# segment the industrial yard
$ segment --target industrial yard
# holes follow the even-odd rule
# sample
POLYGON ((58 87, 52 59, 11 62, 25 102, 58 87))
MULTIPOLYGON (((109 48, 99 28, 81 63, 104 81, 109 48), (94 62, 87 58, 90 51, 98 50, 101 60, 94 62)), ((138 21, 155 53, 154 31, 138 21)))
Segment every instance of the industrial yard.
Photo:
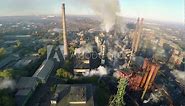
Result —
MULTIPOLYGON (((75 4, 82 3, 82 9, 77 11, 80 13, 88 11, 89 15, 71 15, 71 12, 76 12, 74 4, 69 1, 65 1, 56 4, 61 6, 57 11, 59 15, 44 15, 22 16, 6 16, 0 17, 0 102, 0 106, 185 106, 185 42, 184 33, 185 35, 184 25, 180 23, 153 20, 144 15, 139 15, 129 18, 120 14, 128 15, 129 12, 122 12, 124 2, 117 0, 94 0, 84 1, 83 4, 81 0, 75 4), (92 12, 95 15, 90 15, 92 12)), ((126 9, 131 7, 124 6, 126 9)))

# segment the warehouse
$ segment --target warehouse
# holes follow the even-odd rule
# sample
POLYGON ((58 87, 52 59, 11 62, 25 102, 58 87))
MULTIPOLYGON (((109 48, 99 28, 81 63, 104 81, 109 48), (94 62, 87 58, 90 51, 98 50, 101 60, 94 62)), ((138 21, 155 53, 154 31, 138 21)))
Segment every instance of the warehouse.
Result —
POLYGON ((16 88, 18 90, 15 96, 16 100, 16 105, 21 106, 25 106, 27 102, 35 90, 38 85, 38 83, 37 78, 31 77, 21 77, 17 83, 16 88))
POLYGON ((87 106, 94 106, 93 94, 92 85, 90 84, 58 84, 56 88, 56 90, 54 94, 52 99, 51 100, 51 105, 64 106, 72 105, 73 106, 80 106, 78 105, 87 106))
POLYGON ((49 78, 49 76, 54 69, 55 68, 54 61, 55 60, 45 60, 39 68, 34 74, 33 77, 35 77, 39 79, 42 83, 46 83, 48 78, 49 78))

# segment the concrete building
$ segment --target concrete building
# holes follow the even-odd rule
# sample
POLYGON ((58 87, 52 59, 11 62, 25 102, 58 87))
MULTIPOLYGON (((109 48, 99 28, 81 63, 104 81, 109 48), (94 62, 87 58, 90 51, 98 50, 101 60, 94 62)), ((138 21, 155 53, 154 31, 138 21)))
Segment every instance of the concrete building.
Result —
POLYGON ((16 93, 15 97, 16 103, 17 106, 26 106, 26 104, 31 96, 33 92, 31 89, 22 89, 24 90, 20 90, 16 93))
POLYGON ((13 62, 17 61, 18 59, 19 61, 19 57, 18 57, 11 55, 6 58, 0 61, 0 69, 6 68, 5 67, 13 62))
POLYGON ((55 68, 55 64, 54 60, 45 60, 39 68, 34 74, 33 77, 35 77, 39 79, 42 83, 46 83, 48 78, 49 78, 49 77, 51 73, 55 68))
POLYGON ((17 93, 15 95, 16 105, 19 106, 26 106, 26 104, 29 99, 32 95, 38 85, 38 81, 37 78, 31 77, 21 77, 17 83, 16 87, 17 91, 17 93))
POLYGON ((18 61, 14 66, 15 68, 19 68, 19 69, 27 66, 36 62, 36 61, 40 58, 36 56, 32 56, 30 57, 26 57, 18 61))
POLYGON ((75 62, 74 65, 75 65, 74 68, 74 73, 76 74, 80 74, 90 71, 91 67, 90 69, 90 55, 92 54, 87 53, 83 55, 81 54, 76 54, 75 62))
POLYGON ((74 106, 94 106, 93 94, 92 85, 88 84, 58 84, 56 88, 55 94, 54 94, 52 99, 51 100, 51 105, 54 106, 52 105, 63 106, 69 106, 67 105, 74 106))
POLYGON ((17 83, 16 85, 16 89, 28 89, 35 90, 38 84, 38 82, 37 78, 31 77, 21 77, 17 83))

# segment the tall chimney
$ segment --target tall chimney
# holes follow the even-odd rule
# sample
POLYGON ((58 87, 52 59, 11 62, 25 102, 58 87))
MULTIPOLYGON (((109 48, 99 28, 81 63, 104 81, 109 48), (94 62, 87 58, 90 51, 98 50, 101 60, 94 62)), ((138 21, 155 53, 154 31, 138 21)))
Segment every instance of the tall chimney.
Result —
POLYGON ((67 57, 68 57, 68 46, 67 37, 66 24, 65 10, 65 5, 63 2, 62 7, 62 24, 63 32, 63 36, 64 50, 64 56, 67 57))

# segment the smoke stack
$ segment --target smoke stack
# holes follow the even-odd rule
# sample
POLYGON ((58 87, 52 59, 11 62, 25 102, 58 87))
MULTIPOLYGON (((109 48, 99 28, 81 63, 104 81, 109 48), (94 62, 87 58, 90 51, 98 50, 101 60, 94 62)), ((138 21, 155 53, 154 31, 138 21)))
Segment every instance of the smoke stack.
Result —
POLYGON ((67 37, 66 24, 65 10, 65 5, 63 2, 62 7, 62 24, 63 32, 63 36, 64 50, 64 56, 67 57, 68 57, 68 46, 67 37))
POLYGON ((144 18, 142 18, 140 24, 141 25, 143 25, 144 18))

